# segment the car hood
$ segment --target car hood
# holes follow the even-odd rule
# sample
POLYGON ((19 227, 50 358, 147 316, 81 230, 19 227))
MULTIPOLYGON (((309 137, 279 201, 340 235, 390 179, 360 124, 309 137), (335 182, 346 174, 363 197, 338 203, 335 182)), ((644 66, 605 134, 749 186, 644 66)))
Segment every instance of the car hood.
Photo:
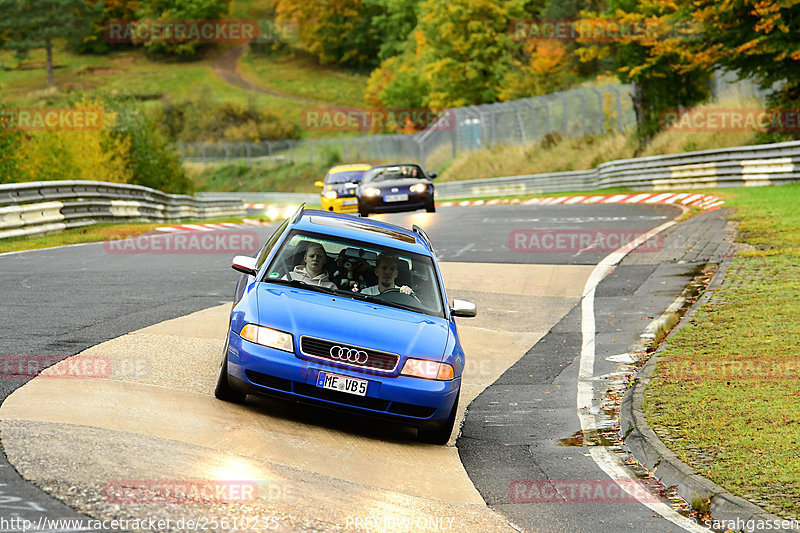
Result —
POLYGON ((441 361, 447 344, 449 332, 448 324, 445 319, 339 296, 298 288, 266 283, 260 283, 257 294, 259 321, 261 325, 292 333, 297 343, 302 334, 351 345, 396 353, 402 356, 411 356, 441 361))

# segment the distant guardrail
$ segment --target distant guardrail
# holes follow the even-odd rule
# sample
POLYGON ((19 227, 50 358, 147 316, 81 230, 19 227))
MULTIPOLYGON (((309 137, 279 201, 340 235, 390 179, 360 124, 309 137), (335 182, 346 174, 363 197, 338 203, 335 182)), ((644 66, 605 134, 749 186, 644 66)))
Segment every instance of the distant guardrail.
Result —
POLYGON ((140 221, 165 222, 186 219, 205 219, 245 215, 243 203, 240 199, 207 199, 184 195, 170 194, 146 187, 97 181, 48 181, 0 185, 0 239, 9 237, 33 235, 89 225, 99 222, 118 221, 140 221))
POLYGON ((775 185, 800 181, 800 141, 782 143, 748 146, 612 161, 590 170, 516 176, 436 183, 436 195, 439 199, 545 193, 563 191, 582 191, 615 187, 624 187, 636 190, 678 190, 721 187, 775 185))

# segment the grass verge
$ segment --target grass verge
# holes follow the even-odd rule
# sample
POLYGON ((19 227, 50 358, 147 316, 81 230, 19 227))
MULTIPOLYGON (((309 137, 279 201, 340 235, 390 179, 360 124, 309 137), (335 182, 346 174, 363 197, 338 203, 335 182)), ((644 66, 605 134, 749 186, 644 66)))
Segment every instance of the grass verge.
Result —
POLYGON ((65 230, 57 233, 23 237, 15 237, 0 240, 0 253, 47 248, 52 247, 103 241, 110 239, 117 239, 134 236, 152 231, 156 228, 175 224, 194 223, 217 223, 226 222, 241 223, 241 218, 221 218, 212 220, 178 221, 155 223, 99 223, 84 227, 65 230))
POLYGON ((700 473, 732 492, 752 501, 768 511, 789 518, 796 518, 800 512, 800 456, 796 453, 800 442, 800 336, 800 228, 800 184, 777 187, 742 188, 722 191, 728 205, 736 209, 735 219, 740 221, 738 239, 751 248, 735 257, 725 281, 710 301, 699 311, 694 320, 669 338, 658 362, 654 376, 645 393, 645 413, 653 429, 677 455, 700 473))

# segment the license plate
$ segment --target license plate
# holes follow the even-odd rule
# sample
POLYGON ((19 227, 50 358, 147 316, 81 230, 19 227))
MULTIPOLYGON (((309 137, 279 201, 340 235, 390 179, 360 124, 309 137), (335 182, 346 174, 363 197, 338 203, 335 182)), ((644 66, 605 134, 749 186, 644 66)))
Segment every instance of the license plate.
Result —
POLYGON ((384 197, 384 201, 387 202, 393 202, 404 201, 408 200, 408 194, 396 194, 394 195, 387 195, 384 197))
POLYGON ((319 372, 317 386, 326 389, 348 393, 360 396, 366 396, 368 381, 326 372, 319 372))
POLYGON ((355 205, 358 203, 358 199, 356 198, 354 199, 346 199, 342 201, 342 205, 355 205))

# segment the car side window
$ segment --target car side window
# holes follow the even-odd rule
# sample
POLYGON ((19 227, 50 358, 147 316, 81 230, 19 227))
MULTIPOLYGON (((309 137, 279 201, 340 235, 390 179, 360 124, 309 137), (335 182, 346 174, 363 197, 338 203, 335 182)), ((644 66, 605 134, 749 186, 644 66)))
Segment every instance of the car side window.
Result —
POLYGON ((256 270, 260 269, 271 251, 288 225, 290 219, 286 218, 283 222, 276 230, 258 254, 256 262, 256 270))

